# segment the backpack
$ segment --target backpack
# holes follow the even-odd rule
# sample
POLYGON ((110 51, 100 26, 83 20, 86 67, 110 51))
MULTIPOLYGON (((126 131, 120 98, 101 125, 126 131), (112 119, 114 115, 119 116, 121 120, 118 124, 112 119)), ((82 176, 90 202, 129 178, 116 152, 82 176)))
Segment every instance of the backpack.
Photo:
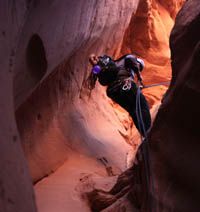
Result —
POLYGON ((104 56, 100 56, 99 59, 98 65, 101 67, 101 71, 98 75, 98 79, 101 85, 107 85, 114 81, 116 79, 118 71, 118 69, 113 59, 110 57, 106 55, 102 55, 104 56))

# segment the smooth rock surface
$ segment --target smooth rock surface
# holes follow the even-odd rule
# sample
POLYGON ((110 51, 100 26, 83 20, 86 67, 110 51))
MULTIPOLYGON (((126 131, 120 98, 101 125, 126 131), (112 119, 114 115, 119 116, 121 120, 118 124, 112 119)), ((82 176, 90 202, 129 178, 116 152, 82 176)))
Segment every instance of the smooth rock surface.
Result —
POLYGON ((200 65, 199 55, 200 33, 200 5, 198 0, 188 0, 178 15, 170 38, 170 43, 172 63, 172 83, 170 88, 159 111, 150 136, 152 161, 153 161, 153 168, 155 187, 156 191, 155 194, 158 211, 179 211, 183 212, 190 211, 198 211, 200 207, 199 199, 200 193, 200 173, 198 167, 200 145, 199 140, 200 134, 199 127, 200 111, 199 113, 200 103, 200 88, 199 83, 200 77, 199 73, 200 65))
POLYGON ((31 179, 28 171, 27 162, 24 156, 19 135, 16 124, 13 97, 13 74, 16 61, 16 49, 21 35, 20 33, 24 23, 27 10, 25 1, 20 0, 16 3, 15 1, 0 1, 0 65, 1 69, 0 74, 0 83, 1 87, 0 92, 0 118, 1 116, 0 125, 0 212, 36 212, 36 208, 31 179))

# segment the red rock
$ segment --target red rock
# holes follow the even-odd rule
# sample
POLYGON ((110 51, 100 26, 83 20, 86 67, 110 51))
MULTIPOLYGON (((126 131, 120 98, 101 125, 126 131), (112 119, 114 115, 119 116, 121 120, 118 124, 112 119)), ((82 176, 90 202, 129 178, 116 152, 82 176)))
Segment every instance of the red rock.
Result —
MULTIPOLYGON (((136 14, 135 14, 139 1, 128 0, 122 3, 121 0, 111 1, 56 1, 25 1, 21 0, 17 6, 13 3, 2 3, 1 9, 8 19, 0 18, 3 28, 0 37, 3 42, 3 47, 0 53, 2 73, 0 75, 1 85, 0 98, 2 102, 1 115, 2 132, 1 137, 1 165, 5 171, 1 176, 6 193, 7 201, 2 194, 0 200, 5 208, 10 207, 8 211, 36 211, 30 177, 27 170, 25 157, 28 163, 30 174, 34 182, 40 181, 35 187, 39 211, 65 211, 70 208, 70 211, 76 210, 89 211, 88 203, 82 199, 81 193, 89 187, 91 191, 99 183, 100 189, 110 187, 116 181, 110 182, 108 175, 118 175, 126 169, 130 163, 130 155, 134 155, 138 146, 138 136, 134 128, 132 121, 126 112, 106 97, 105 89, 97 85, 91 95, 84 87, 84 82, 90 70, 88 63, 88 55, 93 52, 100 54, 109 54, 116 57, 123 53, 134 52, 146 60, 146 69, 144 77, 146 83, 153 83, 170 79, 170 71, 168 41, 170 31, 173 24, 175 15, 183 1, 170 1, 171 4, 161 1, 141 1, 136 14), (79 187, 79 180, 83 175, 92 179, 79 187), (20 134, 24 155, 19 142, 18 134, 20 134), (15 111, 16 115, 17 127, 15 123, 15 111), (14 201, 15 205, 11 206, 14 201)), ((174 144, 181 134, 177 128, 179 122, 188 127, 183 118, 177 122, 173 121, 176 114, 180 119, 183 113, 187 120, 192 121, 186 109, 179 110, 180 106, 178 102, 173 100, 174 92, 179 91, 184 75, 179 74, 180 67, 184 67, 182 73, 187 74, 191 63, 189 55, 193 52, 196 43, 192 33, 182 39, 179 35, 186 33, 192 19, 198 16, 197 8, 192 9, 193 4, 189 0, 187 4, 193 13, 193 17, 185 8, 185 19, 180 14, 172 35, 173 82, 169 92, 160 111, 151 135, 153 158, 163 162, 163 156, 173 158, 179 148, 174 144), (164 137, 174 142, 156 142, 164 137), (186 54, 182 55, 183 43, 187 48, 186 54), (164 148, 166 152, 156 153, 160 147, 164 148), (185 41, 191 41, 191 48, 185 41), (166 115, 169 122, 165 122, 166 115), (172 145, 168 150, 167 145, 172 145), (185 26, 180 25, 187 22, 185 26), (173 133, 177 135, 173 137, 173 133)), ((156 182, 159 187, 158 194, 162 193, 166 187, 165 176, 171 174, 170 169, 162 170, 163 164, 153 167, 160 178, 156 182)), ((151 105, 159 102, 166 87, 146 89, 145 93, 151 105)), ((198 91, 197 71, 194 67, 189 85, 198 91)), ((181 88, 180 102, 185 103, 181 97, 187 94, 188 99, 198 97, 197 93, 189 95, 190 91, 181 88)), ((190 138, 197 129, 190 129, 191 135, 182 139, 190 138)), ((116 202, 114 209, 118 205, 124 209, 120 202, 116 202)), ((198 112, 197 108, 190 107, 191 111, 198 112)), ((167 199, 164 203, 171 204, 171 200, 167 199)), ((172 171, 172 175, 177 180, 176 175, 172 171)), ((111 196, 113 200, 118 201, 116 197, 111 196)), ((186 155, 192 157, 197 153, 186 155)), ((189 163, 192 168, 193 163, 189 163)))
MULTIPOLYGON (((158 83, 168 81, 170 81, 171 77, 170 55, 169 44, 169 36, 174 23, 175 14, 177 13, 184 1, 183 0, 175 1, 169 1, 141 0, 138 7, 136 14, 133 14, 129 27, 125 35, 121 53, 131 52, 134 53, 145 60, 146 65, 143 74, 144 82, 146 85, 158 83)), ((167 89, 165 86, 158 86, 158 87, 146 89, 143 91, 149 102, 151 106, 159 103, 167 89)))

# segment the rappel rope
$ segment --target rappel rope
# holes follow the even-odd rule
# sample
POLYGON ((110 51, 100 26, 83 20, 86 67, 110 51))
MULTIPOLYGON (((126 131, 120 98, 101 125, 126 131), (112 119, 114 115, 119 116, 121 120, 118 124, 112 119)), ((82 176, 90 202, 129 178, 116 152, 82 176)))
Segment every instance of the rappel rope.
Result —
POLYGON ((164 85, 169 85, 170 83, 170 81, 167 81, 159 83, 148 85, 144 85, 142 88, 142 89, 145 88, 143 89, 157 86, 164 85))
POLYGON ((155 212, 156 210, 157 209, 153 210, 153 203, 151 200, 151 196, 154 192, 154 187, 153 178, 151 172, 151 162, 149 154, 149 145, 148 141, 147 134, 144 123, 142 113, 140 97, 141 91, 140 87, 137 88, 136 101, 136 114, 138 122, 139 127, 139 131, 144 133, 144 139, 143 139, 141 134, 142 145, 141 150, 144 161, 145 172, 146 183, 148 194, 147 199, 149 210, 149 212, 155 212))
MULTIPOLYGON (((149 211, 147 212, 156 212, 157 210, 157 208, 155 204, 154 206, 153 199, 153 194, 155 194, 154 189, 154 184, 153 180, 152 171, 151 161, 149 153, 149 144, 147 135, 147 131, 146 131, 142 113, 140 97, 141 95, 141 89, 149 88, 151 87, 163 85, 169 85, 170 83, 170 81, 166 81, 164 82, 148 85, 144 85, 140 88, 138 85, 136 96, 136 115, 138 123, 139 130, 141 137, 142 146, 141 147, 142 158, 144 159, 145 177, 147 190, 148 194, 147 195, 147 202, 149 211), (142 135, 142 131, 144 135, 144 140, 142 136, 142 135)), ((131 86, 131 84, 129 85, 125 83, 125 84, 122 89, 125 90, 130 90, 131 86)), ((132 76, 134 79, 134 73, 131 69, 132 76)))
MULTIPOLYGON (((138 122, 139 129, 141 137, 142 146, 141 147, 141 151, 144 161, 145 175, 147 191, 148 191, 147 198, 147 202, 149 210, 149 212, 156 212, 156 205, 154 205, 152 199, 154 193, 154 184, 153 180, 152 173, 151 159, 149 153, 149 144, 147 135, 147 131, 146 131, 142 113, 141 104, 141 98, 140 100, 141 92, 141 88, 139 87, 137 88, 136 101, 136 115, 138 122), (141 133, 142 131, 144 135, 144 140, 141 133)), ((148 85, 146 85, 142 86, 142 89, 148 88, 156 86, 165 85, 169 85, 170 83, 170 81, 166 81, 164 82, 148 85)))

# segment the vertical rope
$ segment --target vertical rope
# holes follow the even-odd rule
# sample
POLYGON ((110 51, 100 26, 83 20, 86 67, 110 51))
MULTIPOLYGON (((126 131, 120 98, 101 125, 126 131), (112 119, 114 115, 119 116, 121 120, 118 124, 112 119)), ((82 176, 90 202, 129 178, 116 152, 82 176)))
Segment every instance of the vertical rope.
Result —
POLYGON ((149 144, 147 136, 147 134, 144 123, 143 118, 141 106, 141 100, 140 95, 141 97, 141 91, 139 87, 137 88, 136 101, 136 115, 139 127, 140 135, 141 135, 142 147, 141 149, 144 160, 145 172, 146 183, 148 195, 147 198, 148 206, 150 210, 150 212, 156 211, 156 206, 154 211, 153 209, 153 204, 151 196, 151 192, 153 196, 154 190, 154 185, 152 176, 151 172, 152 168, 150 159, 149 150, 149 144), (143 140, 142 134, 144 134, 144 138, 143 140))

